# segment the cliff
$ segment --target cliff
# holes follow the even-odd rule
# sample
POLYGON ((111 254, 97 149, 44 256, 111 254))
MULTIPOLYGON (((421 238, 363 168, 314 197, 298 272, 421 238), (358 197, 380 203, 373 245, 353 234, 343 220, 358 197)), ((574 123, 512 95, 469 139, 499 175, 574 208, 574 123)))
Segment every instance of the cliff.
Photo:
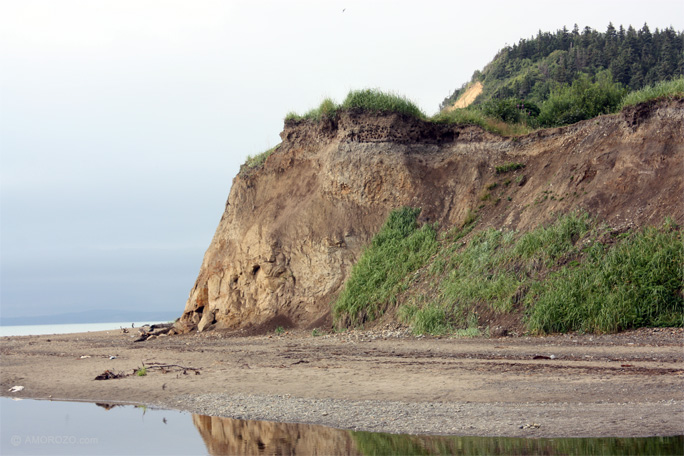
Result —
POLYGON ((352 110, 340 112, 332 119, 316 122, 308 120, 286 122, 281 144, 259 169, 235 177, 222 218, 205 256, 180 321, 176 325, 177 331, 214 328, 239 328, 312 327, 330 320, 330 303, 340 291, 356 260, 391 210, 403 206, 422 207, 420 219, 447 228, 462 223, 471 213, 478 212, 478 228, 493 227, 525 231, 553 220, 557 215, 579 208, 618 229, 658 224, 668 215, 678 223, 684 223, 684 100, 656 101, 628 108, 618 114, 596 118, 565 127, 539 131, 524 137, 504 138, 483 131, 480 127, 434 123, 396 114, 376 114, 352 110), (525 166, 504 175, 496 168, 515 163, 525 166))

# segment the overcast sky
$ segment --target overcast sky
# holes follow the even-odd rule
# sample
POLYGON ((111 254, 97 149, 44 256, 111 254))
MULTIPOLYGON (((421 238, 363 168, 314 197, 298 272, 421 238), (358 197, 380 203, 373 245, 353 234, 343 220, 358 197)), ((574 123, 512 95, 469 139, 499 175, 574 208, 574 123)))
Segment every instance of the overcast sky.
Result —
POLYGON ((0 0, 0 309, 4 317, 49 314, 99 308, 172 311, 180 315, 223 210, 233 177, 246 157, 277 145, 284 117, 289 111, 306 112, 327 96, 341 102, 350 89, 377 88, 408 96, 428 114, 436 113, 440 102, 491 60, 500 48, 536 34, 578 24, 605 31, 607 23, 684 30, 683 1, 476 1, 344 1, 82 0, 0 0))

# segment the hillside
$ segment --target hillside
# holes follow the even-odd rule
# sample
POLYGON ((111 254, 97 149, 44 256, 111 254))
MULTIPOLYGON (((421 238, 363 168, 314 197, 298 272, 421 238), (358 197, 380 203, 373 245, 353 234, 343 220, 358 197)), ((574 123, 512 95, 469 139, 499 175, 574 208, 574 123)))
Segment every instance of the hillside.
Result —
POLYGON ((569 85, 584 76, 593 81, 599 78, 607 79, 625 90, 637 90, 661 81, 679 78, 684 75, 684 33, 670 28, 651 31, 646 23, 638 30, 631 26, 616 28, 610 23, 604 33, 587 27, 581 30, 577 25, 571 30, 564 28, 553 33, 539 31, 537 35, 528 39, 522 39, 516 44, 500 50, 492 61, 483 69, 474 73, 471 81, 445 98, 439 108, 444 109, 451 108, 469 87, 476 83, 482 83, 482 92, 474 102, 478 104, 511 98, 539 105, 548 99, 552 92, 565 85, 569 85))
MULTIPOLYGON (((346 109, 319 120, 289 119, 281 135, 282 142, 263 163, 235 177, 224 213, 202 263, 199 274, 176 328, 178 332, 224 328, 270 331, 278 327, 331 328, 332 308, 358 260, 391 212, 402 207, 421 208, 417 225, 436 227, 441 236, 468 226, 464 244, 489 228, 511 232, 513 237, 556 221, 561 215, 581 212, 602 223, 606 239, 598 239, 607 246, 640 227, 661 225, 668 216, 677 224, 684 224, 684 178, 681 169, 684 158, 684 99, 655 101, 626 108, 621 113, 581 122, 567 127, 543 130, 521 137, 503 138, 474 126, 437 123, 406 115, 346 109)), ((395 322, 401 317, 396 311, 418 283, 404 278, 401 292, 383 304, 380 323, 395 322)), ((495 327, 503 324, 492 314, 478 317, 477 325, 495 327)), ((424 297, 437 297, 439 287, 426 282, 420 290, 424 297)), ((370 323, 370 318, 353 319, 338 315, 337 325, 370 323)), ((508 329, 520 330, 523 309, 518 309, 508 329)), ((674 297, 680 307, 682 297, 674 297)))

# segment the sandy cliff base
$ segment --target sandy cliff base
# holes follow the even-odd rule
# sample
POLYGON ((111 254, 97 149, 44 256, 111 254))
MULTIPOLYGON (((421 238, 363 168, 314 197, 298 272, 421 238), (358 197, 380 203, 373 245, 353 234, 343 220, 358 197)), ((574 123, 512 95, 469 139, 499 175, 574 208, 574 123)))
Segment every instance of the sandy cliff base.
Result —
POLYGON ((418 339, 405 336, 405 330, 388 330, 369 333, 355 332, 314 337, 310 333, 241 337, 219 332, 166 337, 134 344, 132 336, 118 331, 64 335, 0 338, 2 395, 9 396, 96 401, 146 403, 211 415, 277 421, 321 424, 338 428, 405 433, 532 437, 643 436, 684 434, 684 332, 680 329, 649 329, 604 336, 572 335, 537 338, 462 339, 418 339), (107 370, 126 377, 99 381, 93 379, 107 370), (150 367, 146 376, 128 375, 144 364, 150 367), (14 384, 26 387, 18 393, 7 392, 14 384))

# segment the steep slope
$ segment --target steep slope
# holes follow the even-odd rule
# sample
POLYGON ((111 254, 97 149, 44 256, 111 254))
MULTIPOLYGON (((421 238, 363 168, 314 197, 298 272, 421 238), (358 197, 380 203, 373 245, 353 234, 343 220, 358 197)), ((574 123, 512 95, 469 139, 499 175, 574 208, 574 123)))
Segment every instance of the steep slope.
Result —
POLYGON ((330 316, 330 302, 339 292, 355 261, 391 210, 405 205, 422 208, 420 219, 447 228, 462 223, 474 210, 479 212, 478 229, 491 227, 527 230, 554 219, 558 214, 581 208, 616 228, 658 224, 666 215, 683 224, 684 100, 652 102, 628 108, 619 114, 601 117, 566 127, 540 131, 521 138, 501 138, 475 127, 440 124, 395 114, 374 114, 353 110, 339 113, 332 119, 315 122, 306 120, 286 122, 281 144, 256 172, 236 176, 222 217, 176 329, 183 332, 191 329, 308 326, 324 321, 330 316), (496 167, 517 162, 526 165, 511 175, 515 185, 499 186, 495 199, 486 196, 499 177, 496 167))
POLYGON ((645 23, 638 31, 633 26, 615 28, 610 23, 605 32, 599 32, 589 27, 580 30, 577 26, 572 30, 564 28, 551 33, 539 31, 537 35, 501 49, 490 63, 481 70, 475 72, 470 82, 444 99, 439 108, 444 109, 453 105, 474 82, 481 82, 483 86, 482 94, 476 100, 477 104, 496 99, 516 98, 539 104, 548 98, 550 93, 561 84, 571 84, 584 74, 593 79, 607 70, 614 81, 631 90, 637 90, 660 81, 680 78, 684 73, 684 33, 670 28, 651 31, 645 23))
POLYGON ((470 85, 458 98, 451 106, 445 107, 446 111, 451 111, 457 109, 465 108, 472 104, 478 96, 482 93, 483 87, 482 83, 480 81, 476 81, 470 85))

